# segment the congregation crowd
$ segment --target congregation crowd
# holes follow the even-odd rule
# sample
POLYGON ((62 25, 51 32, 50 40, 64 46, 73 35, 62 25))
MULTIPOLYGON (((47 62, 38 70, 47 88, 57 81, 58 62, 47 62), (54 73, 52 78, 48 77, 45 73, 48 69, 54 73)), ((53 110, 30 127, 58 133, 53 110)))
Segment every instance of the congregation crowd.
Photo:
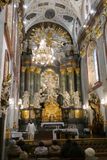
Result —
MULTIPOLYGON (((32 159, 32 160, 36 159, 34 160, 95 160, 99 159, 95 156, 95 150, 92 148, 88 148, 84 150, 81 147, 76 141, 71 139, 67 139, 63 145, 62 146, 58 144, 57 140, 53 140, 51 145, 48 146, 43 143, 45 142, 40 141, 36 147, 34 149, 34 155, 32 159)), ((32 155, 29 155, 29 149, 30 149, 27 145, 23 139, 19 139, 18 141, 11 139, 6 149, 6 160, 31 160, 32 155)))

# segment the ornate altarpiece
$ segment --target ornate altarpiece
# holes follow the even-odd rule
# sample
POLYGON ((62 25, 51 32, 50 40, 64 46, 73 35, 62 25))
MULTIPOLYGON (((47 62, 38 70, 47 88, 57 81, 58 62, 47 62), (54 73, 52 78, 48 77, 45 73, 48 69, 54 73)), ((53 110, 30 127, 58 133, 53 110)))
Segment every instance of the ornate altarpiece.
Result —
POLYGON ((62 121, 62 112, 60 107, 59 109, 59 106, 56 100, 57 97, 56 92, 56 91, 59 87, 59 78, 58 74, 56 74, 54 70, 50 69, 46 69, 41 75, 41 87, 46 89, 46 90, 48 94, 48 96, 43 109, 42 112, 42 119, 43 123, 45 121, 62 121))

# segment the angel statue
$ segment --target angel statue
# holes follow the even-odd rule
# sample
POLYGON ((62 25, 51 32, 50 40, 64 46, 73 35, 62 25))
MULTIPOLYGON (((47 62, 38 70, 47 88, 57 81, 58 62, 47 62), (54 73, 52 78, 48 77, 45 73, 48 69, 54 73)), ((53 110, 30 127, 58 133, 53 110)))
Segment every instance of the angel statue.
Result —
POLYGON ((1 96, 1 101, 0 99, 1 105, 1 109, 4 110, 9 106, 9 92, 11 81, 11 76, 9 73, 4 81, 3 79, 2 87, 1 96))
POLYGON ((71 105, 71 101, 70 94, 66 91, 64 91, 63 95, 64 99, 63 103, 63 107, 70 107, 71 105))
POLYGON ((81 107, 80 100, 79 92, 77 91, 73 93, 75 94, 73 96, 74 100, 74 103, 75 107, 79 107, 77 108, 81 107))
POLYGON ((39 92, 35 92, 34 97, 34 98, 33 102, 34 108, 41 108, 40 102, 41 96, 40 98, 40 93, 39 92))
POLYGON ((25 108, 29 108, 29 92, 27 91, 25 91, 23 97, 22 104, 23 102, 23 107, 25 108))
POLYGON ((95 134, 100 135, 104 133, 104 129, 103 124, 104 126, 104 121, 100 111, 100 100, 98 96, 95 94, 93 93, 89 95, 89 105, 93 111, 93 115, 92 128, 92 133, 95 134))

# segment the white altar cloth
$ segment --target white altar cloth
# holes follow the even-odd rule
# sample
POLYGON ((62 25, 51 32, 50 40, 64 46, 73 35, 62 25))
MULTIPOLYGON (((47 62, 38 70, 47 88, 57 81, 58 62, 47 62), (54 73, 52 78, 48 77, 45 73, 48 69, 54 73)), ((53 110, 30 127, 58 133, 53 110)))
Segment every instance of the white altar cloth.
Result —
POLYGON ((79 132, 77 128, 67 128, 63 129, 53 129, 53 138, 54 140, 57 139, 56 132, 58 131, 67 132, 76 133, 76 137, 78 138, 79 136, 79 132))
POLYGON ((54 125, 59 126, 60 125, 64 127, 64 122, 42 122, 41 124, 41 128, 42 127, 46 125, 54 125))
POLYGON ((21 138, 23 133, 22 132, 12 131, 11 133, 11 137, 14 138, 21 138))

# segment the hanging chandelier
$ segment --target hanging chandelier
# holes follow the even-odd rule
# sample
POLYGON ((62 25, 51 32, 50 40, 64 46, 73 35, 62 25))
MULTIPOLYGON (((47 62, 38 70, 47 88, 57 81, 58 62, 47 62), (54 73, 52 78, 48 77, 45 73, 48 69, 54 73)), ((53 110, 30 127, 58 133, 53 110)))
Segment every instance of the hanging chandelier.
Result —
POLYGON ((46 65, 44 66, 49 65, 50 65, 54 63, 55 59, 54 52, 53 48, 49 47, 46 46, 46 40, 44 39, 42 39, 38 48, 36 47, 32 50, 33 56, 32 55, 32 60, 35 64, 40 65, 46 65))

